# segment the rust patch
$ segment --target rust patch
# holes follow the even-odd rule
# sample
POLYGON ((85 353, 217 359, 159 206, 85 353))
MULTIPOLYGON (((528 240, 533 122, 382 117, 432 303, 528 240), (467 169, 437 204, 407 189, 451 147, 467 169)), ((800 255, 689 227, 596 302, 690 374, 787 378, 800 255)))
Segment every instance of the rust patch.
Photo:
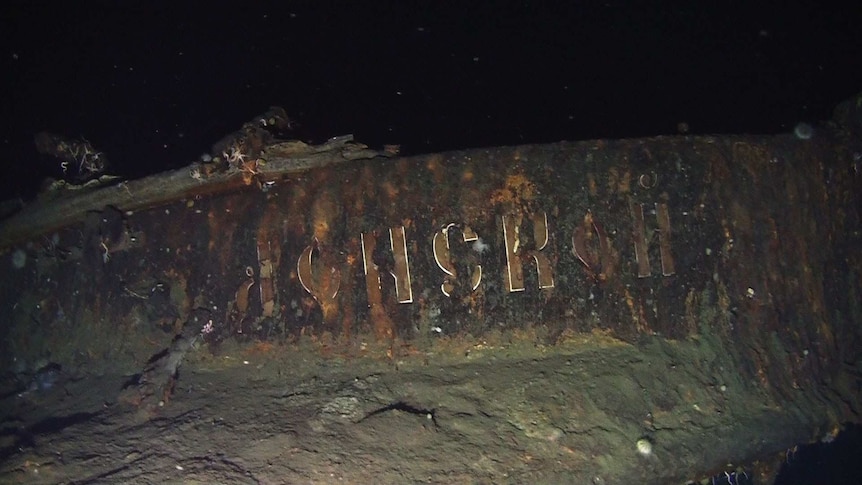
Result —
POLYGON ((612 263, 610 246, 607 235, 600 223, 593 218, 592 212, 588 210, 584 216, 583 223, 575 227, 572 238, 572 252, 585 267, 590 278, 597 282, 603 282, 613 275, 614 268, 612 263))
POLYGON ((621 168, 616 166, 614 167, 610 167, 608 171, 608 190, 609 194, 627 194, 631 192, 631 172, 626 168, 621 168))
POLYGON ((427 157, 427 160, 425 164, 426 168, 432 175, 435 184, 440 185, 444 184, 446 177, 446 171, 443 165, 443 157, 440 155, 432 155, 427 157))
POLYGON ((505 184, 503 188, 497 190, 491 194, 490 200, 492 204, 512 208, 526 208, 536 195, 536 187, 534 183, 522 173, 508 175, 505 180, 505 184))
POLYGON ((313 244, 305 248, 297 263, 297 275, 302 286, 314 299, 321 309, 325 326, 331 330, 338 317, 339 309, 337 297, 341 286, 342 274, 336 252, 327 247, 322 247, 316 239, 313 244))
POLYGON ((259 279, 260 299, 262 307, 262 317, 270 317, 274 315, 276 294, 275 281, 273 267, 273 260, 270 241, 265 238, 267 233, 264 232, 264 238, 259 238, 257 246, 259 269, 259 279))
POLYGON ((247 314, 249 303, 249 291, 256 281, 251 277, 253 272, 249 271, 249 278, 242 283, 240 285, 236 292, 235 301, 236 308, 239 313, 241 318, 247 314))
POLYGON ((769 162, 770 158, 770 153, 766 147, 747 142, 741 141, 733 144, 732 151, 734 161, 739 163, 746 169, 747 173, 754 183, 758 183, 761 176, 766 173, 765 169, 769 162))

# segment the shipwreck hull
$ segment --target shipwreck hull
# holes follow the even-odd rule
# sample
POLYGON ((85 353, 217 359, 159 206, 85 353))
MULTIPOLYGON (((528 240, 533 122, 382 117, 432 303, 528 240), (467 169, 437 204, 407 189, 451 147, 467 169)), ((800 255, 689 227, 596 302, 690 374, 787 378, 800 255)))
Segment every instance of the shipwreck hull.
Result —
MULTIPOLYGON (((199 353, 219 355, 266 344, 263 359, 288 360, 299 351, 327 359, 369 362, 392 374, 389 389, 398 389, 396 367, 408 365, 468 365, 476 360, 529 358, 531 374, 512 376, 513 387, 559 375, 553 407, 536 395, 499 413, 534 414, 533 418, 507 416, 520 437, 563 447, 531 452, 569 455, 569 463, 549 458, 544 473, 523 471, 522 477, 586 478, 601 484, 632 476, 657 483, 707 476, 749 464, 748 473, 768 479, 786 447, 831 436, 845 423, 859 421, 862 254, 858 113, 848 106, 835 124, 804 141, 790 135, 669 137, 494 148, 395 158, 338 147, 300 155, 269 146, 254 167, 223 174, 196 167, 35 204, 4 224, 0 240, 7 251, 0 300, 6 311, 2 354, 7 368, 42 359, 83 371, 106 364, 136 370, 179 334, 195 340, 199 353), (618 430, 605 439, 579 428, 585 419, 614 421, 618 430), (646 439, 655 450, 639 456, 635 443, 646 439), (618 366, 624 373, 603 379, 604 366, 618 366), (616 465, 589 468, 600 457, 616 465)), ((411 390, 411 408, 458 415, 443 386, 428 385, 425 391, 411 390)), ((396 391, 376 404, 405 400, 396 391)), ((506 393, 491 376, 486 387, 506 393)))

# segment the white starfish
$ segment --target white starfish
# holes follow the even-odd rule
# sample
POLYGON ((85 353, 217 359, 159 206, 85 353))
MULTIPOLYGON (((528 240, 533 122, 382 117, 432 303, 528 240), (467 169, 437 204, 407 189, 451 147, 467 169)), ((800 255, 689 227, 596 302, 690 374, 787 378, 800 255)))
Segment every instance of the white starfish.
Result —
POLYGON ((228 161, 235 164, 242 165, 247 157, 247 155, 243 154, 241 150, 235 146, 231 146, 231 152, 229 156, 227 156, 228 161))

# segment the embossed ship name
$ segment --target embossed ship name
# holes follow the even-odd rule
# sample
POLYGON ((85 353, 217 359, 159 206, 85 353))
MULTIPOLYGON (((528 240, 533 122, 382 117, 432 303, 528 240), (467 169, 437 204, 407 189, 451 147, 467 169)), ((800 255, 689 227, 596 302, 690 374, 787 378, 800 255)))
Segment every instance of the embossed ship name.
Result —
MULTIPOLYGON (((535 270, 539 290, 555 288, 554 266, 546 253, 551 239, 547 212, 537 214, 498 216, 498 222, 502 231, 505 256, 504 280, 508 293, 525 291, 525 271, 535 270)), ((482 284, 485 270, 473 253, 483 253, 489 247, 469 225, 452 222, 441 227, 432 237, 430 250, 440 271, 440 291, 449 298, 457 291, 461 294, 477 291, 482 284), (467 260, 458 262, 455 253, 459 254, 467 260)), ((382 274, 393 278, 396 302, 406 304, 415 302, 411 275, 411 257, 408 253, 407 234, 403 225, 387 228, 389 244, 379 241, 381 233, 371 232, 361 234, 361 253, 369 307, 382 303, 382 274)), ((631 201, 629 205, 632 226, 631 243, 637 278, 647 278, 654 274, 649 249, 657 242, 661 276, 666 277, 676 274, 671 248, 671 224, 667 201, 650 205, 631 201), (645 212, 655 214, 655 224, 648 224, 645 212)), ((607 279, 613 266, 610 240, 602 223, 588 210, 582 223, 573 229, 564 251, 579 261, 589 277, 600 283, 607 279)), ((330 263, 334 250, 315 240, 302 251, 296 265, 297 276, 303 288, 325 309, 338 295, 341 278, 340 268, 330 263)), ((272 271, 261 260, 261 302, 272 301, 267 296, 274 292, 266 278, 272 271)), ((273 309, 264 304, 264 316, 271 316, 273 309)))

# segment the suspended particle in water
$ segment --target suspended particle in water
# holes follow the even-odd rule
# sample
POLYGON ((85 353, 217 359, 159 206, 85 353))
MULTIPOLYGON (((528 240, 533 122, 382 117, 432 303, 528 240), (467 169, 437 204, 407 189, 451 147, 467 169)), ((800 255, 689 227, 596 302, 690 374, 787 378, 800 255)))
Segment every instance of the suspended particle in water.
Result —
POLYGON ((803 122, 799 122, 794 128, 794 134, 798 139, 802 140, 806 140, 811 139, 814 133, 814 128, 810 124, 803 122))
POLYGON ((16 269, 21 269, 26 265, 27 257, 26 253, 22 249, 18 249, 13 252, 12 257, 12 266, 16 269))

